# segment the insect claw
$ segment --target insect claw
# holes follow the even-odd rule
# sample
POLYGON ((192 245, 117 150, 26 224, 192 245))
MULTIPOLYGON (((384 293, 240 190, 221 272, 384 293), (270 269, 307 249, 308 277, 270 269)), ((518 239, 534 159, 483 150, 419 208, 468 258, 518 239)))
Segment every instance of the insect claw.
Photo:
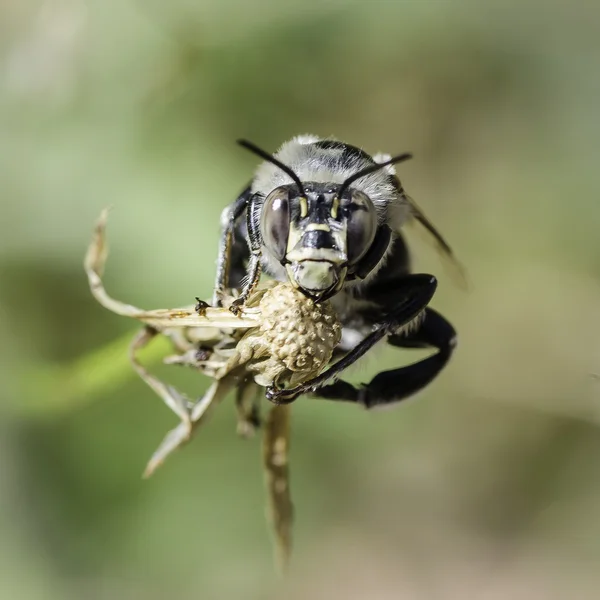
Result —
POLYGON ((206 316, 206 309, 210 306, 207 302, 202 300, 198 297, 195 297, 197 303, 195 306, 195 312, 200 316, 206 316))
POLYGON ((235 315, 235 316, 239 316, 241 314, 243 307, 244 302, 243 299, 239 298, 235 300, 234 300, 229 307, 229 311, 235 315))
POLYGON ((196 350, 194 357, 198 362, 205 362, 211 357, 212 351, 210 348, 200 347, 200 348, 196 350))
POLYGON ((271 386, 266 389, 265 395, 267 399, 271 402, 276 405, 282 405, 289 404, 295 400, 300 394, 296 391, 281 389, 276 388, 275 386, 271 386))

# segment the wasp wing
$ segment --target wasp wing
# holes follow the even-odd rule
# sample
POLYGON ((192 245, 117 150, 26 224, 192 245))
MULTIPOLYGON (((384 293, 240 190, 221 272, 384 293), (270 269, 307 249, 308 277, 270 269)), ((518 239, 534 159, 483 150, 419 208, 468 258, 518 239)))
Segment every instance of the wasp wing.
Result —
POLYGON ((408 224, 421 224, 421 230, 425 232, 428 243, 432 244, 435 250, 440 257, 442 262, 457 286, 464 290, 469 289, 469 284, 466 270, 462 263, 458 260, 449 244, 411 197, 405 194, 404 197, 409 205, 412 218, 408 224))

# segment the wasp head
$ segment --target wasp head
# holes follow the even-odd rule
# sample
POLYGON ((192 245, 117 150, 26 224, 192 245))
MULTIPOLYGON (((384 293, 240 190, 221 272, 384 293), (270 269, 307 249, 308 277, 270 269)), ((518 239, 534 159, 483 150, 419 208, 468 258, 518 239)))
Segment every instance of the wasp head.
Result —
POLYGON ((303 182, 291 167, 246 140, 238 140, 239 144, 277 167, 287 174, 292 182, 275 188, 260 203, 260 235, 264 248, 285 268, 290 281, 307 296, 318 302, 330 297, 341 289, 349 272, 354 276, 354 269, 374 244, 378 228, 378 218, 376 208, 368 195, 352 186, 356 181, 389 165, 409 159, 411 155, 407 153, 359 169, 340 183, 303 182))
POLYGON ((341 191, 342 185, 311 182, 305 182, 300 190, 296 184, 284 185, 273 190, 264 201, 261 213, 261 230, 264 246, 285 268, 291 282, 307 295, 317 300, 331 296, 342 287, 348 270, 364 256, 373 242, 377 227, 377 215, 373 203, 363 192, 350 188, 341 191))

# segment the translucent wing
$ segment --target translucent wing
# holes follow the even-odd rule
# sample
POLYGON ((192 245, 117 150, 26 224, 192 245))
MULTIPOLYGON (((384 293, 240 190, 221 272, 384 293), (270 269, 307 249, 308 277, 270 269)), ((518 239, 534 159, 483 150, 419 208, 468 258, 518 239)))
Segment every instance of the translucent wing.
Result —
POLYGON ((433 247, 440 257, 445 267, 457 286, 464 290, 469 289, 469 284, 465 267, 462 264, 455 256, 450 246, 444 238, 422 211, 411 197, 405 194, 405 198, 409 205, 413 219, 410 223, 418 223, 426 233, 426 237, 428 242, 433 244, 433 247))

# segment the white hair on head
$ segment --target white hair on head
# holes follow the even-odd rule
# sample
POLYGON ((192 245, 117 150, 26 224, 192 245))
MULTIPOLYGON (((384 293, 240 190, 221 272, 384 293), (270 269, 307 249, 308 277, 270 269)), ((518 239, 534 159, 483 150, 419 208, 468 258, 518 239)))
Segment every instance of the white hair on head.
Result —
POLYGON ((302 134, 292 138, 291 142, 296 142, 303 145, 308 144, 314 143, 320 141, 320 137, 310 134, 302 134))
MULTIPOLYGON (((317 136, 307 134, 296 137, 282 145, 273 156, 292 169, 303 182, 331 183, 340 184, 360 170, 372 165, 371 161, 361 156, 352 157, 352 161, 344 160, 344 146, 329 148, 318 147, 315 143, 324 140, 317 136)), ((379 223, 386 222, 395 230, 401 227, 409 215, 409 204, 389 178, 396 173, 392 164, 355 181, 351 186, 367 195, 373 203, 377 211, 379 223)), ((276 188, 293 182, 289 175, 272 163, 264 162, 258 167, 252 186, 252 192, 260 194, 265 197, 276 188)), ((392 157, 386 154, 377 154, 371 159, 378 163, 388 160, 392 157)))

